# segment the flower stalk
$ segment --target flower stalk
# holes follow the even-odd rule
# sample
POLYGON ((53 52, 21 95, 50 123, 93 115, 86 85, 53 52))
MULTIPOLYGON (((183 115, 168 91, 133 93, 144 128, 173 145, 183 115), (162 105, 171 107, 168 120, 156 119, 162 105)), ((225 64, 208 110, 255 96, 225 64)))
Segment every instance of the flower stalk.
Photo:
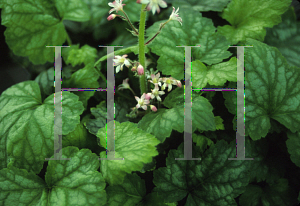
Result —
POLYGON ((139 34, 139 33, 135 27, 134 27, 129 18, 124 10, 122 10, 123 14, 125 15, 125 19, 129 24, 132 28, 134 33, 136 33, 134 34, 138 36, 139 34))
MULTIPOLYGON (((139 62, 146 70, 145 59, 145 50, 144 39, 145 27, 146 15, 147 13, 143 10, 145 9, 147 5, 143 4, 142 5, 140 16, 139 33, 138 40, 139 38, 139 62)), ((146 90, 146 86, 145 71, 143 75, 140 75, 140 85, 141 95, 147 92, 146 90)))

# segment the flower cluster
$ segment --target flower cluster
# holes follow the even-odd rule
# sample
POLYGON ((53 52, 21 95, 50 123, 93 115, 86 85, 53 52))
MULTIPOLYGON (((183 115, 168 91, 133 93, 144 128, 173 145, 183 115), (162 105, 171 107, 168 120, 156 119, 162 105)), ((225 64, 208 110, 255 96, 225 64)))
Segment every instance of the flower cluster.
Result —
MULTIPOLYGON (((128 82, 130 78, 126 78, 121 85, 118 86, 118 90, 129 89, 133 94, 137 102, 136 106, 132 108, 132 112, 127 116, 132 117, 136 117, 138 113, 138 109, 141 108, 146 111, 149 106, 152 111, 156 112, 157 110, 156 106, 150 104, 152 100, 157 100, 159 105, 162 100, 160 96, 165 94, 165 88, 168 88, 169 93, 172 89, 172 85, 175 85, 179 87, 183 87, 180 81, 175 79, 172 77, 160 77, 160 73, 156 70, 155 73, 151 67, 150 72, 146 69, 151 62, 150 59, 146 61, 144 67, 140 62, 136 61, 131 61, 126 53, 122 56, 115 56, 113 60, 116 67, 116 73, 123 70, 124 64, 127 68, 131 67, 131 71, 135 73, 135 76, 140 77, 140 82, 144 82, 144 79, 153 84, 151 92, 147 93, 147 87, 145 93, 145 88, 141 89, 143 94, 139 97, 135 95, 128 82)), ((134 27, 126 13, 123 9, 124 4, 122 4, 122 0, 116 0, 113 2, 107 4, 111 7, 113 7, 109 12, 110 15, 108 16, 107 20, 110 21, 118 17, 122 18, 123 20, 127 21, 132 28, 132 31, 128 30, 135 36, 139 36, 139 31, 134 27), (114 11, 120 11, 125 15, 123 16, 114 14, 110 14, 114 11)), ((162 0, 137 0, 137 3, 147 4, 147 8, 141 12, 152 11, 153 15, 156 13, 160 13, 160 8, 167 8, 167 3, 162 0)), ((182 20, 179 16, 179 7, 175 12, 175 8, 173 6, 173 11, 169 18, 166 22, 162 23, 157 33, 147 42, 144 45, 151 43, 154 39, 161 31, 165 25, 169 22, 173 20, 178 21, 182 26, 182 20)))
POLYGON ((111 3, 111 2, 107 4, 111 7, 112 7, 114 8, 110 10, 109 13, 110 14, 114 11, 116 11, 118 14, 118 11, 122 11, 123 10, 123 6, 126 4, 122 4, 122 1, 124 0, 115 0, 115 1, 111 3))
MULTIPOLYGON (((136 96, 135 97, 135 98, 137 102, 136 109, 141 108, 145 110, 147 110, 147 106, 151 106, 150 107, 152 111, 157 111, 157 108, 153 105, 149 105, 150 103, 150 99, 156 99, 160 102, 161 101, 161 97, 160 96, 166 94, 163 90, 167 87, 168 87, 168 91, 169 93, 172 89, 172 85, 175 85, 179 87, 183 87, 180 81, 175 79, 171 77, 166 77, 160 78, 160 73, 154 74, 158 71, 154 72, 151 68, 152 73, 150 76, 148 71, 147 73, 148 73, 147 77, 151 80, 147 80, 154 85, 154 89, 151 89, 151 93, 143 93, 143 94, 140 98, 136 96), (161 91, 159 90, 159 86, 161 87, 161 91)), ((129 79, 130 78, 126 78, 121 85, 118 86, 118 90, 124 89, 128 89, 135 95, 134 91, 133 91, 128 83, 129 79)), ((139 65, 136 70, 135 65, 131 70, 136 72, 139 76, 142 72, 144 75, 144 69, 141 64, 140 64, 136 62, 135 64, 139 64, 139 65)), ((123 55, 124 59, 128 55, 123 55)), ((120 60, 120 57, 116 58, 120 60)))
MULTIPOLYGON (((151 93, 143 94, 141 98, 135 97, 138 103, 136 106, 136 108, 140 108, 141 107, 145 110, 147 110, 147 105, 151 102, 148 100, 153 99, 157 98, 156 99, 160 102, 161 101, 161 97, 160 96, 165 94, 165 92, 159 90, 159 86, 161 86, 161 90, 165 90, 165 87, 168 86, 168 91, 169 93, 172 89, 172 84, 178 86, 178 87, 182 87, 182 85, 180 81, 175 79, 171 77, 165 78, 167 77, 160 78, 160 73, 155 74, 150 74, 151 80, 147 80, 150 82, 154 84, 154 89, 151 89, 151 93), (164 83, 162 86, 162 82, 164 83)), ((157 111, 157 108, 153 105, 149 105, 152 111, 157 111)))

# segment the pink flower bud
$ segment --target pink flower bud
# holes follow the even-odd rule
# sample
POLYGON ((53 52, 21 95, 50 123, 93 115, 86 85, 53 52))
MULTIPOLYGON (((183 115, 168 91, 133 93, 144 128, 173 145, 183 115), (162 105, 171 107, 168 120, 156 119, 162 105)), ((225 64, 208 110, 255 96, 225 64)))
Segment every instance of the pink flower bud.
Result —
POLYGON ((151 110, 155 112, 157 111, 157 109, 154 105, 150 105, 151 110))
POLYGON ((140 3, 141 0, 137 0, 136 3, 140 3))
POLYGON ((144 73, 144 69, 142 65, 140 64, 137 68, 138 75, 143 75, 144 73))
POLYGON ((136 66, 135 66, 133 67, 132 67, 131 71, 134 71, 132 72, 136 71, 136 66))
POLYGON ((151 96, 151 93, 147 93, 145 96, 146 101, 147 100, 150 100, 151 96))
POLYGON ((117 15, 113 14, 112 14, 108 16, 107 20, 110 21, 114 19, 117 15))
POLYGON ((182 85, 181 81, 177 81, 177 86, 181 88, 182 86, 182 85))

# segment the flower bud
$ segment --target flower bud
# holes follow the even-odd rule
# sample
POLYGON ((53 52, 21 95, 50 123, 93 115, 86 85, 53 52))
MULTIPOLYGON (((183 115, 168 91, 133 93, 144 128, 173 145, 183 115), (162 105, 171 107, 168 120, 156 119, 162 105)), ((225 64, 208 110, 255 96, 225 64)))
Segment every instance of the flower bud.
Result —
POLYGON ((146 101, 147 100, 150 100, 151 96, 151 93, 147 93, 145 96, 146 101))
POLYGON ((150 105, 151 110, 155 112, 157 111, 157 109, 154 105, 150 105))
POLYGON ((108 16, 107 20, 110 21, 114 19, 117 15, 113 14, 112 14, 108 16))
POLYGON ((134 71, 132 72, 136 71, 136 66, 135 66, 133 67, 132 67, 131 71, 134 71))
POLYGON ((177 82, 177 86, 181 88, 182 86, 181 81, 178 80, 177 82))
POLYGON ((138 75, 143 75, 144 73, 144 69, 142 65, 140 64, 137 68, 138 75))
POLYGON ((136 3, 140 3, 141 1, 142 0, 137 0, 136 3))

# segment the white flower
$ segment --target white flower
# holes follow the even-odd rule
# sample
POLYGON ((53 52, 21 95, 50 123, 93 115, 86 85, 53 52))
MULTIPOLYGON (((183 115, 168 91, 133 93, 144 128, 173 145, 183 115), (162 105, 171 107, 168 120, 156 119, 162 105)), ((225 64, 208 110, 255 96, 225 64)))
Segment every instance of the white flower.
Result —
POLYGON ((111 2, 107 4, 111 7, 112 7, 114 8, 110 10, 109 13, 109 14, 114 11, 116 11, 118 14, 118 11, 122 11, 123 10, 123 6, 126 4, 122 4, 122 1, 124 0, 115 0, 115 1, 111 3, 111 2))
POLYGON ((145 92, 141 97, 142 98, 140 98, 136 96, 135 97, 135 98, 138 103, 136 106, 136 108, 140 108, 140 107, 144 109, 145 110, 147 110, 147 104, 151 103, 148 101, 150 100, 145 100, 145 94, 146 96, 145 92))
POLYGON ((119 56, 115 56, 115 59, 113 59, 114 63, 114 66, 118 66, 116 68, 116 73, 117 73, 121 70, 122 72, 124 64, 127 68, 130 66, 131 66, 131 64, 127 58, 125 58, 129 55, 124 54, 126 55, 121 56, 123 57, 119 56))
POLYGON ((159 6, 163 8, 166 8, 167 7, 167 3, 162 0, 137 0, 137 3, 148 4, 147 8, 145 8, 149 11, 152 10, 153 16, 157 10, 157 13, 160 13, 160 9, 159 6))
POLYGON ((126 78, 125 81, 124 79, 122 84, 118 86, 118 90, 129 89, 130 89, 130 85, 128 84, 129 78, 126 78))
POLYGON ((152 91, 152 95, 151 93, 151 99, 155 99, 153 98, 157 97, 155 98, 159 101, 161 101, 161 99, 159 95, 162 95, 166 93, 163 91, 159 91, 158 83, 155 83, 155 88, 150 90, 152 91))
POLYGON ((162 78, 158 78, 160 77, 160 73, 155 74, 157 75, 153 74, 151 74, 151 79, 153 80, 148 80, 149 82, 154 83, 152 84, 158 83, 159 86, 161 86, 161 81, 160 83, 161 79, 162 78))
POLYGON ((168 91, 169 93, 172 89, 172 84, 174 85, 178 85, 177 79, 176 81, 174 78, 170 77, 168 78, 163 78, 162 80, 164 83, 162 87, 160 88, 163 90, 165 90, 166 86, 168 86, 168 91))
POLYGON ((179 6, 178 8, 175 13, 175 9, 173 6, 173 11, 169 18, 169 20, 177 20, 182 26, 182 20, 180 16, 179 18, 179 14, 178 12, 179 10, 179 6))

